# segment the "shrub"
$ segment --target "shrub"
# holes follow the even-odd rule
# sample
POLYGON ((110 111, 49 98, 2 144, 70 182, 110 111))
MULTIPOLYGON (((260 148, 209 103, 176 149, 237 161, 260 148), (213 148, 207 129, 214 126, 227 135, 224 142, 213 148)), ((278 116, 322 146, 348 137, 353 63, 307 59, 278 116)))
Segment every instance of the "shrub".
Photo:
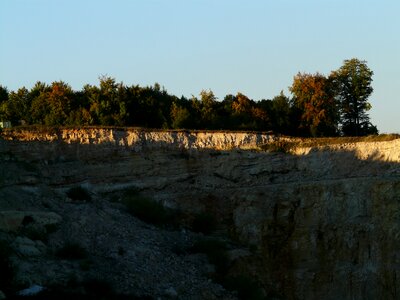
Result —
POLYGON ((24 216, 23 220, 22 221, 22 225, 25 226, 29 225, 30 224, 34 223, 34 219, 33 217, 28 215, 29 216, 24 216))
POLYGON ((209 262, 216 266, 216 271, 219 275, 223 275, 227 272, 229 265, 229 259, 227 251, 227 245, 222 241, 214 239, 203 239, 196 242, 191 249, 191 252, 196 253, 203 253, 207 255, 209 262))
POLYGON ((239 299, 254 300, 258 300, 265 299, 262 290, 258 285, 256 281, 249 277, 245 275, 239 275, 237 276, 230 276, 226 277, 223 281, 223 285, 226 289, 231 290, 237 291, 239 299))
POLYGON ((143 221, 155 224, 161 224, 166 222, 167 218, 167 212, 163 205, 150 199, 144 197, 138 196, 125 201, 126 207, 127 205, 128 212, 134 215, 143 221))
POLYGON ((10 257, 12 253, 12 251, 9 245, 4 241, 0 241, 0 290, 1 290, 7 293, 10 289, 12 285, 14 274, 15 271, 11 262, 10 257))
POLYGON ((294 141, 280 140, 279 139, 272 142, 265 144, 259 147, 262 149, 262 150, 274 153, 289 153, 296 147, 296 143, 294 141))
POLYGON ((56 256, 63 259, 72 259, 70 260, 77 259, 83 259, 87 258, 87 252, 82 246, 77 243, 74 243, 68 242, 61 248, 56 251, 56 256))
POLYGON ((138 188, 134 186, 128 188, 123 191, 123 195, 124 197, 128 197, 132 196, 134 197, 139 195, 140 193, 140 192, 139 188, 138 188))
POLYGON ((47 229, 43 226, 35 222, 34 218, 32 216, 28 215, 24 217, 22 221, 22 225, 19 230, 21 235, 25 235, 27 237, 32 240, 40 240, 44 242, 48 241, 47 240, 47 229))
POLYGON ((162 204, 146 197, 141 196, 137 194, 133 194, 129 193, 124 199, 123 201, 129 213, 140 219, 145 222, 160 226, 163 225, 168 225, 177 226, 177 220, 179 216, 179 212, 169 209, 165 208, 162 204))
POLYGON ((47 234, 50 234, 56 232, 59 228, 58 224, 52 223, 54 224, 45 224, 44 226, 47 234))
POLYGON ((206 254, 221 250, 226 250, 227 246, 226 246, 225 242, 222 241, 217 239, 210 239, 206 238, 208 239, 201 239, 195 242, 191 249, 193 253, 204 253, 206 254))
POLYGON ((93 279, 89 279, 85 280, 82 284, 84 288, 86 293, 89 297, 93 297, 96 299, 110 299, 114 298, 115 294, 114 290, 110 282, 107 281, 102 279, 92 278, 93 279))
POLYGON ((28 238, 35 241, 38 240, 42 241, 42 242, 46 243, 48 239, 47 234, 46 228, 36 225, 28 225, 30 226, 23 227, 20 231, 21 234, 26 236, 28 238))
POLYGON ((79 262, 79 266, 82 271, 86 271, 90 270, 91 264, 92 266, 92 261, 89 259, 84 259, 79 262))
POLYGON ((89 201, 91 200, 91 196, 89 192, 84 188, 80 186, 75 187, 71 188, 67 191, 67 196, 71 199, 75 201, 89 201))
POLYGON ((209 234, 215 231, 217 226, 217 221, 214 215, 204 212, 203 213, 197 214, 194 219, 192 223, 191 228, 194 232, 200 232, 205 234, 209 234))
POLYGON ((124 256, 126 254, 126 250, 121 246, 119 247, 118 248, 118 255, 120 256, 124 256))

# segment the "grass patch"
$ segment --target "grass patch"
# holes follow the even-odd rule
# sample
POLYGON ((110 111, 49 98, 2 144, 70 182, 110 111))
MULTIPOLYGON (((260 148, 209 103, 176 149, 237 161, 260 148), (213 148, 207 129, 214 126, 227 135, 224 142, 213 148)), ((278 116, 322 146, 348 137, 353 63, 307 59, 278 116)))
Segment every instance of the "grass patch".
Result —
POLYGON ((296 139, 296 147, 317 147, 333 145, 341 144, 345 144, 365 142, 382 142, 395 140, 400 138, 400 134, 383 134, 379 135, 374 135, 359 137, 336 137, 316 138, 312 138, 296 139))
POLYGON ((346 144, 351 144, 363 142, 382 142, 395 140, 400 138, 400 134, 383 134, 379 135, 374 135, 359 137, 332 137, 310 138, 297 138, 293 137, 277 138, 270 142, 260 146, 259 148, 263 151, 266 151, 274 153, 290 153, 298 148, 306 148, 321 147, 333 145, 346 144))
POLYGON ((85 259, 87 258, 88 254, 86 250, 80 245, 81 244, 68 242, 62 247, 55 252, 56 256, 62 259, 74 260, 85 259))
POLYGON ((76 186, 78 187, 73 187, 68 190, 67 193, 66 193, 69 198, 74 201, 91 201, 91 196, 87 189, 84 188, 80 186, 76 186))

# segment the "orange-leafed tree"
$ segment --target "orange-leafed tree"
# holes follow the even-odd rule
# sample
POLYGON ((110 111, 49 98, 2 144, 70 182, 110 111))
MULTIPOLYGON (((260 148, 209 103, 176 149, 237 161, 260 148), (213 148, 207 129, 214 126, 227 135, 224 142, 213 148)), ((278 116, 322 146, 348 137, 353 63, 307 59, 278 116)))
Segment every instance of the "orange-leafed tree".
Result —
POLYGON ((73 100, 73 96, 74 96, 72 88, 67 84, 62 81, 57 81, 52 83, 49 91, 46 96, 47 96, 47 101, 50 109, 50 113, 45 116, 45 124, 50 125, 64 125, 66 122, 71 109, 71 103, 73 100))
POLYGON ((289 89, 293 95, 293 106, 299 111, 299 132, 305 135, 320 136, 330 136, 338 134, 338 125, 339 117, 338 106, 335 97, 334 89, 332 87, 331 81, 326 77, 318 73, 314 74, 298 73, 294 78, 292 85, 289 89))

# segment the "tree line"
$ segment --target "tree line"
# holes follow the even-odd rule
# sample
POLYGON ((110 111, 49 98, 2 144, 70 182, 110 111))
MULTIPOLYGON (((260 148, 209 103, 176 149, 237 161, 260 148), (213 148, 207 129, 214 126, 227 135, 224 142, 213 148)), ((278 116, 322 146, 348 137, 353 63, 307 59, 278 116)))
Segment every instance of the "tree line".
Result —
POLYGON ((111 126, 131 126, 172 129, 211 129, 268 131, 295 136, 358 136, 378 133, 376 126, 372 125, 367 112, 371 108, 368 99, 373 90, 371 85, 373 72, 368 68, 366 62, 355 59, 344 60, 343 66, 329 75, 300 73, 295 76, 289 89, 292 95, 288 97, 282 92, 271 99, 253 100, 241 93, 227 95, 220 102, 211 90, 203 90, 198 97, 178 97, 169 93, 157 83, 153 86, 125 85, 111 77, 105 76, 99 77, 99 86, 86 84, 80 91, 75 91, 64 81, 55 81, 49 85, 39 81, 29 90, 23 86, 16 91, 8 91, 6 87, 0 86, 0 120, 11 121, 13 125, 30 124, 54 126, 84 126, 88 125, 111 126))

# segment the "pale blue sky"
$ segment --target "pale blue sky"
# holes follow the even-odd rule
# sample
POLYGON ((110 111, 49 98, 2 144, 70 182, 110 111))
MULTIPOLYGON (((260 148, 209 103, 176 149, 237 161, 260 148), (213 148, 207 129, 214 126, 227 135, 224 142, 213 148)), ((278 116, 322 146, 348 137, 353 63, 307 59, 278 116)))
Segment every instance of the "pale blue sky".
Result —
POLYGON ((400 100, 397 92, 400 86, 400 0, 181 0, 0 0, 0 84, 14 90, 23 86, 30 88, 38 80, 50 83, 56 80, 63 80, 79 91, 85 83, 98 84, 98 76, 107 74, 126 84, 152 85, 157 81, 172 94, 185 96, 198 95, 202 89, 210 89, 221 99, 227 94, 240 91, 255 100, 272 98, 282 90, 288 95, 287 87, 291 85, 294 76, 298 71, 328 74, 342 65, 343 60, 355 57, 367 61, 369 66, 374 72, 371 119, 381 132, 400 132, 400 100))

